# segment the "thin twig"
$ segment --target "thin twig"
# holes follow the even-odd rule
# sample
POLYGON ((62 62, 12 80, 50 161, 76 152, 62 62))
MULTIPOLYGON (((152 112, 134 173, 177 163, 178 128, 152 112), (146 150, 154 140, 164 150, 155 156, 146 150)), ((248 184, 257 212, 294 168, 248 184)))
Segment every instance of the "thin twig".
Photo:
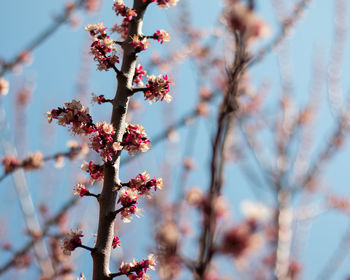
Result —
MULTIPOLYGON (((57 158, 64 157, 68 158, 71 160, 73 159, 75 154, 79 153, 80 150, 81 152, 81 148, 79 147, 72 147, 74 148, 70 148, 67 152, 59 152, 55 154, 43 157, 43 162, 45 162, 51 160, 56 160, 57 158)), ((15 167, 9 172, 4 172, 0 177, 0 182, 6 178, 9 175, 19 169, 24 168, 26 168, 22 165, 19 165, 15 167)), ((36 169, 32 169, 30 170, 34 170, 36 169)))

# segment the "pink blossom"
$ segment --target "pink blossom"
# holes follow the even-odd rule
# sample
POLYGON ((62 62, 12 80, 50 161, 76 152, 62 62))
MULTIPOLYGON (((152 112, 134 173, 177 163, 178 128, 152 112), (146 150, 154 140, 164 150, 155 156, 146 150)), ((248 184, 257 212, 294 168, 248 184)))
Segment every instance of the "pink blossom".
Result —
POLYGON ((43 157, 42 153, 39 150, 38 152, 32 153, 26 158, 22 160, 21 165, 25 170, 32 170, 42 168, 43 164, 44 164, 43 157))
POLYGON ((186 196, 186 200, 189 205, 194 206, 201 206, 203 205, 205 201, 205 197, 204 192, 200 189, 196 187, 194 187, 187 192, 186 196))
POLYGON ((19 167, 20 167, 20 164, 16 156, 4 156, 2 159, 2 165, 3 165, 5 169, 5 173, 8 174, 12 172, 19 167))
POLYGON ((132 38, 132 42, 131 40, 130 43, 134 48, 136 53, 137 52, 140 52, 146 50, 149 44, 149 43, 146 38, 142 38, 142 40, 139 35, 135 34, 132 38))
POLYGON ((231 254, 237 258, 242 257, 254 249, 256 249, 259 242, 258 235, 256 234, 257 228, 257 223, 253 220, 247 220, 229 229, 225 232, 221 248, 222 252, 229 254, 231 254))
POLYGON ((98 62, 98 68, 100 71, 104 70, 106 71, 114 67, 115 63, 119 63, 119 58, 116 54, 116 49, 114 41, 107 35, 106 31, 107 27, 104 27, 103 22, 93 25, 89 25, 84 29, 88 31, 92 37, 93 41, 90 48, 90 53, 94 55, 94 60, 98 62))
POLYGON ((136 84, 141 87, 144 85, 143 80, 142 82, 143 76, 145 76, 147 72, 144 70, 142 65, 140 64, 138 64, 135 69, 135 75, 134 73, 133 83, 136 84))
POLYGON ((123 210, 121 212, 121 217, 123 221, 123 222, 128 223, 132 220, 132 215, 135 214, 139 214, 140 210, 137 206, 137 200, 139 197, 137 190, 129 189, 122 189, 120 192, 120 196, 118 200, 118 204, 119 203, 123 206, 123 210))
POLYGON ((133 17, 137 16, 137 14, 134 10, 127 7, 125 5, 123 1, 124 0, 118 0, 114 2, 113 6, 113 10, 115 10, 116 14, 116 15, 120 15, 124 17, 127 21, 131 21, 133 17))
POLYGON ((176 5, 179 0, 143 0, 143 2, 157 2, 157 5, 162 8, 169 8, 171 4, 171 6, 176 6, 176 5))
POLYGON ((4 166, 6 174, 10 173, 14 171, 18 168, 22 168, 25 170, 33 170, 37 169, 42 168, 44 162, 42 153, 39 151, 34 153, 30 153, 29 156, 21 160, 18 160, 17 157, 13 156, 4 156, 2 160, 2 165, 4 166))
POLYGON ((74 189, 74 195, 80 195, 80 197, 86 196, 86 195, 90 193, 88 189, 85 186, 85 185, 79 183, 79 184, 76 185, 74 189))
POLYGON ((163 183, 162 177, 157 179, 155 176, 153 179, 150 179, 150 175, 144 171, 142 173, 138 174, 135 178, 130 180, 128 185, 130 189, 135 189, 138 191, 139 195, 145 195, 149 197, 151 193, 149 193, 152 188, 156 191, 158 187, 158 189, 162 189, 163 183))
POLYGON ((92 94, 93 98, 92 97, 92 102, 95 102, 99 104, 100 106, 103 103, 109 102, 105 97, 104 95, 100 95, 98 96, 94 94, 92 94))
POLYGON ((93 128, 93 124, 91 116, 88 108, 84 108, 79 101, 73 100, 69 103, 65 103, 63 107, 61 108, 54 109, 47 113, 48 122, 51 123, 53 119, 57 119, 59 125, 64 126, 70 125, 72 130, 73 134, 89 134, 93 128))
POLYGON ((113 156, 117 154, 118 151, 122 149, 121 145, 117 142, 114 142, 113 135, 114 137, 115 133, 113 125, 105 122, 98 122, 95 126, 90 136, 90 147, 94 150, 99 153, 104 161, 111 161, 113 156))
POLYGON ((92 161, 88 161, 90 162, 88 163, 84 161, 81 166, 81 169, 89 173, 92 180, 102 181, 104 178, 104 167, 105 166, 96 164, 92 161))
POLYGON ((8 94, 9 88, 9 82, 3 78, 1 76, 0 79, 0 95, 3 95, 4 96, 8 94))
POLYGON ((120 25, 114 25, 113 28, 111 28, 112 33, 115 32, 121 35, 122 39, 126 39, 128 34, 128 28, 129 22, 125 17, 120 25))
POLYGON ((153 39, 156 40, 162 44, 165 42, 169 42, 170 40, 170 36, 168 32, 164 30, 157 30, 153 35, 153 39))
POLYGON ((137 262, 134 258, 133 262, 125 263, 123 261, 119 269, 121 273, 127 275, 130 280, 146 280, 150 279, 150 275, 146 274, 148 269, 150 269, 155 270, 156 260, 154 255, 150 254, 146 260, 145 259, 139 262, 137 262))
POLYGON ((83 237, 82 232, 82 231, 77 229, 75 230, 71 230, 71 232, 67 234, 62 243, 62 247, 61 245, 64 254, 67 255, 71 255, 71 252, 75 250, 75 248, 79 247, 81 244, 81 237, 83 237))
POLYGON ((90 13, 93 13, 97 11, 98 10, 101 3, 100 4, 100 0, 85 0, 84 3, 85 10, 90 13))
POLYGON ((228 27, 233 31, 237 30, 242 33, 246 42, 250 43, 259 38, 267 36, 269 33, 269 29, 267 24, 256 15, 253 11, 249 9, 244 5, 240 3, 233 3, 229 8, 224 17, 225 22, 228 27))
POLYGON ((168 77, 167 75, 163 76, 159 75, 158 77, 151 75, 152 76, 147 76, 148 80, 148 84, 146 85, 147 89, 144 93, 145 99, 146 100, 150 100, 151 102, 155 102, 159 100, 163 101, 164 99, 168 102, 172 101, 172 97, 169 93, 169 86, 171 82, 168 77))
POLYGON ((121 143, 124 149, 127 150, 130 155, 132 155, 136 152, 145 152, 150 149, 151 143, 150 145, 150 141, 147 137, 146 132, 143 126, 136 124, 138 125, 128 123, 126 129, 126 131, 123 137, 123 142, 121 143))

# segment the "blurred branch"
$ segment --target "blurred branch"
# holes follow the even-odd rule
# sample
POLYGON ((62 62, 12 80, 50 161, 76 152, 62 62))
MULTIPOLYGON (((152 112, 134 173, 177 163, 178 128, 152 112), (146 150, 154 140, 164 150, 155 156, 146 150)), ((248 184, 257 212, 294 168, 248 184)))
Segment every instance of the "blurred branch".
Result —
POLYGON ((328 94, 331 111, 337 118, 341 114, 344 108, 342 108, 344 101, 344 94, 342 90, 341 80, 342 68, 342 62, 346 62, 345 53, 347 41, 347 31, 348 27, 346 23, 348 19, 348 15, 347 6, 348 1, 340 0, 334 2, 335 9, 334 24, 335 29, 334 31, 335 35, 333 41, 331 56, 327 73, 328 87, 328 94))
POLYGON ((261 171, 267 184, 272 187, 275 187, 275 184, 272 179, 272 174, 273 176, 271 169, 269 169, 258 152, 258 148, 256 148, 249 134, 245 128, 244 127, 244 120, 240 117, 237 122, 242 135, 249 149, 253 156, 253 158, 257 165, 261 171))
MULTIPOLYGON (((83 148, 84 147, 80 146, 74 147, 76 146, 72 147, 67 151, 65 152, 59 152, 55 154, 48 156, 42 158, 42 162, 45 162, 51 160, 57 160, 61 158, 67 158, 71 160, 75 160, 73 159, 81 152, 83 148)), ((0 182, 6 178, 9 175, 17 170, 22 168, 26 169, 26 162, 27 158, 24 158, 19 165, 15 166, 9 171, 5 171, 0 177, 0 182)), ((35 170, 34 168, 29 170, 35 170)))
POLYGON ((29 252, 29 251, 36 243, 41 242, 43 238, 47 235, 49 231, 52 226, 57 224, 63 215, 72 207, 77 203, 78 199, 74 197, 65 203, 57 213, 57 214, 50 219, 46 221, 41 232, 39 236, 34 237, 29 241, 20 249, 14 252, 14 253, 13 257, 0 267, 0 275, 4 273, 11 268, 14 267, 16 262, 17 258, 29 252))
POLYGON ((345 137, 346 119, 343 115, 338 118, 336 129, 334 130, 325 147, 318 155, 314 161, 309 168, 307 172, 301 182, 294 187, 294 191, 307 187, 312 181, 315 177, 317 173, 321 168, 323 164, 324 164, 339 151, 345 137))
POLYGON ((289 207, 290 197, 290 192, 280 189, 277 194, 278 198, 277 214, 276 219, 277 234, 276 249, 276 259, 275 263, 274 274, 277 280, 287 280, 291 279, 289 274, 290 254, 290 250, 292 238, 292 226, 293 218, 291 210, 289 207))
POLYGON ((74 10, 82 7, 86 0, 77 0, 74 4, 73 9, 69 9, 65 8, 63 13, 59 16, 54 19, 54 22, 50 24, 47 28, 35 37, 29 43, 21 52, 8 62, 2 62, 0 73, 0 77, 10 70, 17 64, 21 62, 22 56, 25 52, 31 52, 40 45, 48 39, 51 35, 55 33, 62 24, 68 22, 69 18, 74 10))
POLYGON ((216 214, 214 210, 215 199, 220 196, 223 183, 223 174, 225 162, 225 159, 223 154, 228 133, 229 133, 235 114, 238 108, 237 100, 238 86, 241 78, 247 66, 248 60, 246 49, 246 43, 243 38, 243 35, 237 32, 236 34, 236 50, 234 62, 227 71, 227 77, 228 87, 220 107, 218 115, 218 125, 214 141, 212 144, 212 153, 210 169, 211 176, 210 183, 207 195, 208 203, 208 209, 203 211, 203 216, 205 216, 205 220, 202 231, 200 235, 198 263, 196 268, 195 279, 203 279, 214 254, 214 236, 216 228, 216 214))
MULTIPOLYGON (((200 113, 196 108, 183 115, 180 119, 169 126, 163 131, 153 137, 149 137, 152 141, 152 145, 154 146, 158 144, 165 139, 173 132, 178 129, 184 126, 190 121, 202 115, 200 113)), ((130 162, 142 154, 138 153, 136 154, 128 157, 122 160, 121 163, 124 164, 130 162)), ((214 101, 220 94, 220 92, 216 90, 207 100, 207 102, 210 103, 214 101)))

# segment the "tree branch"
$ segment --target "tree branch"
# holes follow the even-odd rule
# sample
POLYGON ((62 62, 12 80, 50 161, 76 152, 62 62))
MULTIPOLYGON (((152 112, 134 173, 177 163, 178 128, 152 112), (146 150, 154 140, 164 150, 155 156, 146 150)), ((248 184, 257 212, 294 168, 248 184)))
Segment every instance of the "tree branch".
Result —
MULTIPOLYGON (((93 261, 93 280, 111 280, 109 265, 112 245, 114 234, 114 219, 108 219, 109 215, 115 211, 115 207, 117 194, 115 190, 115 185, 119 185, 119 168, 121 151, 113 159, 113 161, 105 164, 104 171, 104 182, 99 201, 100 206, 99 213, 99 220, 97 237, 95 249, 92 253, 93 261)), ((111 122, 115 130, 116 141, 121 142, 125 131, 127 110, 130 96, 131 96, 133 79, 135 71, 136 61, 137 56, 132 45, 128 43, 135 34, 140 35, 142 32, 143 16, 148 4, 140 0, 135 0, 133 7, 137 15, 129 24, 128 29, 128 35, 125 43, 122 47, 124 51, 120 75, 117 75, 118 83, 117 91, 113 103, 113 110, 111 118, 111 122)))

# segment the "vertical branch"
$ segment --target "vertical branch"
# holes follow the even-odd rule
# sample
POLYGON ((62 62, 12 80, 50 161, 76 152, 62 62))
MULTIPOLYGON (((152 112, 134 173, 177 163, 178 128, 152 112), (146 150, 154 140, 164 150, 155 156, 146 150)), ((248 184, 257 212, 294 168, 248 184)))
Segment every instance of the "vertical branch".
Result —
POLYGON ((292 238, 292 218, 291 213, 289 208, 290 194, 289 192, 281 189, 278 193, 278 205, 276 219, 277 232, 276 249, 276 257, 274 273, 276 279, 281 280, 287 280, 291 279, 289 273, 290 253, 290 249, 292 238))
MULTIPOLYGON (((92 253, 93 261, 93 280, 111 279, 109 267, 110 257, 114 232, 114 215, 117 193, 114 188, 119 182, 120 151, 111 162, 106 162, 104 169, 104 182, 102 191, 99 200, 100 209, 99 212, 99 219, 97 239, 95 249, 92 253)), ((111 120, 112 125, 115 129, 116 136, 116 140, 121 142, 125 129, 125 123, 129 99, 132 94, 132 83, 135 70, 136 60, 137 56, 133 47, 130 43, 131 37, 135 34, 141 35, 142 26, 144 13, 148 4, 140 0, 135 0, 133 8, 138 15, 129 23, 127 39, 122 43, 123 53, 123 58, 121 70, 117 77, 118 81, 118 85, 115 97, 113 101, 113 110, 111 120)))
POLYGON ((196 279, 203 279, 204 276, 208 268, 214 253, 214 237, 216 226, 216 219, 214 209, 215 200, 221 193, 223 181, 224 161, 223 154, 227 136, 235 113, 238 107, 237 100, 236 101, 239 81, 246 68, 248 60, 244 41, 239 34, 236 34, 237 50, 235 57, 234 63, 227 73, 228 77, 228 86, 223 100, 221 104, 218 119, 218 126, 214 142, 212 146, 211 173, 210 185, 208 192, 208 208, 204 214, 204 221, 203 230, 200 239, 200 251, 195 275, 196 279))

